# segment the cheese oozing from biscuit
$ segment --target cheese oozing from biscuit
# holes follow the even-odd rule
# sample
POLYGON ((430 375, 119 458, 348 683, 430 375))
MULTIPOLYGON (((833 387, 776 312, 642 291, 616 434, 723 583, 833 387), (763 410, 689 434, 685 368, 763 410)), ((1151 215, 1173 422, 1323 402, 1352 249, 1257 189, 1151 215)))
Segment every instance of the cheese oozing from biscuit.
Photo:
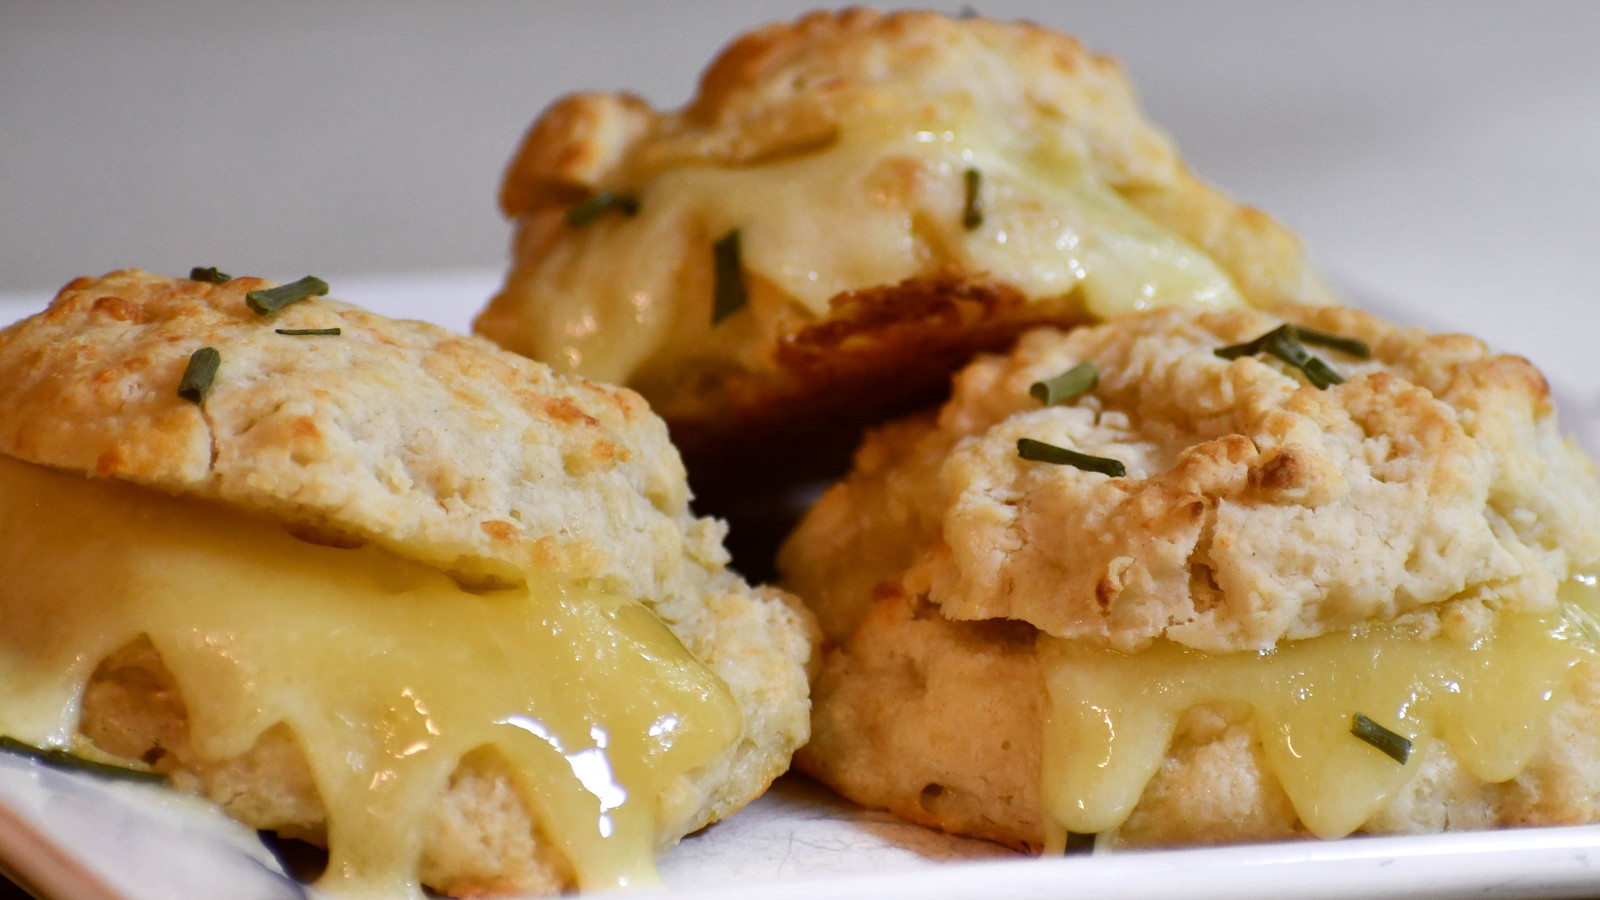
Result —
POLYGON ((741 732, 741 716, 726 685, 688 652, 660 620, 636 601, 535 577, 524 587, 478 593, 466 591, 441 571, 375 548, 340 549, 306 543, 272 522, 206 503, 42 468, 0 456, 0 685, 0 732, 40 744, 66 745, 77 730, 80 692, 100 659, 145 634, 181 689, 196 752, 217 760, 244 753, 272 725, 286 723, 302 747, 327 813, 330 865, 319 887, 342 896, 420 896, 415 874, 427 815, 465 753, 489 747, 504 757, 532 816, 570 861, 583 889, 654 883, 659 827, 678 824, 691 811, 665 808, 661 801, 675 781, 720 754, 741 732))
POLYGON ((1163 762, 1180 716, 1195 704, 1239 700, 1251 705, 1265 762, 1284 789, 1304 827, 1319 838, 1339 838, 1358 829, 1415 774, 1430 742, 1443 742, 1467 772, 1485 782, 1503 782, 1518 775, 1540 747, 1552 712, 1569 691, 1572 666, 1598 651, 1594 612, 1600 598, 1593 577, 1577 576, 1565 583, 1559 607, 1553 612, 1506 614, 1491 634, 1462 642, 1442 634, 1424 638, 1399 625, 1377 625, 1358 633, 1331 633, 1261 652, 1206 653, 1163 641, 1132 654, 1041 636, 1039 650, 1050 706, 1045 732, 1042 792, 1049 847, 1062 848, 1067 832, 1100 833, 1122 824, 1163 762), (1411 757, 1403 765, 1350 733, 1357 712, 1414 741, 1411 757))
POLYGON ((529 270, 514 272, 505 289, 533 299, 522 306, 535 325, 518 351, 596 380, 627 383, 644 369, 672 372, 679 358, 713 352, 736 359, 751 352, 744 328, 711 325, 713 282, 709 245, 733 228, 741 229, 741 262, 751 286, 749 312, 755 321, 826 317, 829 299, 843 292, 896 283, 950 265, 1015 285, 1030 299, 1078 295, 1083 309, 1099 318, 1173 304, 1213 308, 1244 303, 1229 276, 1207 255, 1124 200, 1070 151, 979 116, 958 124, 914 123, 888 113, 881 120, 859 121, 822 148, 742 166, 681 165, 642 179, 637 215, 608 214, 569 233, 529 270), (982 223, 970 231, 963 226, 967 169, 978 171, 982 223))

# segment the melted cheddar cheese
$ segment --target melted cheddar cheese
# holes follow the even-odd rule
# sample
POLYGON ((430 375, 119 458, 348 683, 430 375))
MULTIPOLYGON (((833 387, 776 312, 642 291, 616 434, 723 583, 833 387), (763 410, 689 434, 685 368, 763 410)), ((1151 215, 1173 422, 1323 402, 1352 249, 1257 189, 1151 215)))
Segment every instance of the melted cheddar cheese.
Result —
POLYGON ((1443 742, 1468 773, 1486 782, 1504 782, 1520 773, 1541 745, 1552 711, 1569 690, 1569 671, 1582 657, 1596 653, 1594 578, 1578 577, 1566 583, 1560 608, 1552 613, 1504 615, 1493 633, 1466 644, 1442 635, 1422 639, 1399 625, 1376 626, 1359 633, 1328 634, 1261 653, 1208 654, 1164 642, 1129 655, 1043 636, 1039 649, 1049 701, 1042 783, 1048 845, 1060 849, 1068 832, 1097 833, 1115 829, 1127 817, 1163 761, 1179 718, 1190 706, 1213 701, 1244 701, 1251 706, 1266 765, 1283 787, 1304 827, 1319 838, 1337 838, 1357 830, 1414 775, 1429 743, 1443 742), (1350 733, 1356 712, 1413 741, 1413 753, 1404 765, 1350 733))
POLYGON ((671 372, 675 360, 716 346, 736 359, 747 344, 739 327, 711 329, 710 243, 735 227, 741 229, 743 268, 753 283, 749 314, 766 323, 785 316, 826 317, 829 299, 842 292, 890 284, 952 264, 1013 284, 1031 299, 1078 294, 1085 309, 1099 318, 1163 305, 1230 306, 1244 302, 1228 275, 1208 256, 1128 203, 1065 150, 1022 138, 1006 141, 999 125, 919 128, 891 119, 877 123, 860 122, 824 149, 740 167, 684 166, 654 174, 639 187, 637 216, 608 215, 569 232, 529 268, 514 273, 506 289, 524 297, 523 312, 533 323, 523 353, 596 380, 626 383, 644 368, 671 372), (966 170, 981 173, 982 225, 969 231, 962 226, 966 170))
POLYGON ((420 896, 415 875, 427 814, 465 753, 490 747, 504 758, 531 813, 572 864, 582 888, 653 884, 659 826, 679 825, 693 811, 662 808, 658 801, 675 781, 720 754, 740 734, 741 717, 726 685, 688 653, 662 622, 636 601, 534 577, 525 587, 469 593, 440 571, 374 548, 338 549, 299 541, 276 522, 115 482, 97 481, 0 458, 0 732, 39 744, 67 745, 77 729, 81 691, 99 659, 145 634, 183 692, 195 751, 216 760, 243 753, 272 725, 286 723, 303 749, 327 812, 330 864, 320 887, 342 896, 420 896))

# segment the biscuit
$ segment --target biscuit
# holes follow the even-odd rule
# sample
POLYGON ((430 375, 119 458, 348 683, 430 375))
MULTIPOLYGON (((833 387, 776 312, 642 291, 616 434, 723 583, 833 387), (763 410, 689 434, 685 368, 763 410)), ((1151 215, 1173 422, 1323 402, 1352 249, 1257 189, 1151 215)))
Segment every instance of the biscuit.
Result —
POLYGON ((887 425, 868 436, 851 474, 817 501, 778 556, 784 583, 815 609, 830 643, 814 694, 814 736, 798 763, 852 799, 930 824, 1038 850, 1054 828, 1039 776, 1057 753, 1087 752, 1052 740, 1044 724, 1078 701, 1138 713, 1141 693, 1174 697, 1145 730, 1151 768, 1105 831, 1114 844, 1175 844, 1368 831, 1401 832, 1594 820, 1600 788, 1600 712, 1593 700, 1600 669, 1591 646, 1541 676, 1534 662, 1482 655, 1466 668, 1503 681, 1546 678, 1548 706, 1526 707, 1528 733, 1542 736, 1491 767, 1452 739, 1473 713, 1451 707, 1431 680, 1481 648, 1514 645, 1513 631, 1537 620, 1553 634, 1593 614, 1582 581, 1600 559, 1600 491, 1592 464, 1558 431, 1547 385, 1534 367, 1462 335, 1434 335, 1345 309, 1282 307, 1275 312, 1160 310, 1063 333, 1046 328, 1025 334, 1011 355, 981 357, 960 373, 945 407, 887 425), (1390 688, 1412 690, 1416 712, 1390 711, 1417 742, 1415 760, 1391 771, 1368 759, 1376 787, 1355 821, 1314 820, 1304 801, 1316 791, 1265 744, 1266 728, 1310 727, 1338 753, 1372 753, 1347 733, 1357 701, 1379 710, 1390 688), (1222 359, 1215 350, 1251 341, 1286 322, 1367 343, 1371 358, 1308 344, 1344 381, 1323 390, 1267 353, 1222 359), (1357 699, 1308 725, 1321 706, 1288 703, 1238 659, 1303 666, 1307 695, 1357 699), (1389 660, 1366 666, 1416 683, 1344 689, 1313 680, 1351 653, 1389 660), (1123 477, 1022 458, 1018 440, 1031 439, 1124 464, 1123 477), (1029 388, 1087 361, 1098 366, 1098 383, 1088 393, 1045 407, 1029 388), (1133 671, 1144 681, 1137 692, 1118 679, 1133 671))
POLYGON ((422 323, 390 320, 330 299, 290 305, 267 326, 245 305, 245 294, 272 284, 244 277, 217 286, 127 271, 71 282, 45 312, 0 335, 0 452, 29 461, 269 513, 310 529, 328 528, 480 580, 511 578, 531 565, 557 566, 577 577, 600 578, 641 596, 693 573, 683 564, 685 544, 706 563, 717 563, 715 525, 689 518, 683 472, 661 424, 634 393, 559 376, 483 342, 422 323), (222 373, 203 407, 177 401, 173 391, 193 350, 210 345, 225 351, 222 373), (274 329, 341 327, 340 340, 289 340, 274 329))
MULTIPOLYGON (((822 675, 813 686, 813 739, 797 754, 796 765, 856 802, 926 825, 1038 853, 1046 844, 1046 817, 1041 810, 1040 774, 1044 761, 1042 719, 1049 706, 1034 646, 1037 630, 1008 621, 952 622, 904 595, 880 596, 854 633, 828 653, 822 675)), ((1592 823, 1600 813, 1600 664, 1584 662, 1541 730, 1549 735, 1524 769, 1506 782, 1489 782, 1473 776, 1442 744, 1432 744, 1405 784, 1372 813, 1359 830, 1372 834, 1416 834, 1501 827, 1592 823)), ((1223 703, 1195 706, 1184 713, 1159 765, 1123 824, 1101 839, 1111 847, 1168 847, 1300 839, 1311 836, 1265 760, 1255 722, 1247 705, 1223 703)))
POLYGON ((850 9, 768 26, 738 38, 706 69, 694 100, 681 110, 661 113, 627 94, 574 94, 555 103, 533 124, 507 169, 499 202, 518 230, 506 285, 477 319, 475 329, 504 346, 566 370, 636 387, 668 421, 691 463, 707 454, 733 459, 757 440, 785 450, 790 436, 807 437, 799 463, 819 457, 818 436, 938 397, 949 373, 977 351, 1003 348, 1021 330, 1040 323, 1069 324, 1157 305, 1222 306, 1332 302, 1294 237, 1265 214, 1233 202, 1190 174, 1167 137, 1146 120, 1119 66, 1060 34, 1026 23, 951 18, 929 12, 850 9), (747 303, 724 318, 712 308, 717 286, 713 245, 737 228, 747 303))
POLYGON ((856 472, 825 495, 785 548, 783 570, 835 638, 848 632, 877 582, 894 579, 956 620, 1020 619, 1052 635, 1132 652, 1159 638, 1207 651, 1258 650, 1452 599, 1486 598, 1516 609, 1545 609, 1573 566, 1600 557, 1592 465, 1556 431, 1548 387, 1536 369, 1520 358, 1494 355, 1472 338, 1393 327, 1360 312, 1329 308, 1294 311, 1290 321, 1369 342, 1374 358, 1355 361, 1328 350, 1348 380, 1334 390, 1318 391, 1271 358, 1220 359, 1212 350, 1253 339, 1284 320, 1265 313, 1163 311, 1068 333, 1034 331, 1008 356, 982 357, 956 377, 952 399, 938 412, 877 433, 859 452, 856 472), (1016 441, 1028 437, 1122 461, 1129 475, 1115 479, 1020 459, 1016 441), (1097 363, 1100 384, 1077 402, 1043 408, 1028 388, 1085 361, 1097 363))
MULTIPOLYGON (((88 477, 68 489, 143 491, 155 523, 171 509, 212 510, 217 522, 292 534, 315 550, 369 555, 382 579, 435 578, 464 603, 546 579, 595 595, 636 600, 672 631, 655 645, 670 655, 677 641, 693 656, 659 676, 681 684, 703 665, 732 700, 730 741, 664 789, 653 851, 745 804, 782 772, 807 733, 806 673, 814 625, 792 596, 749 585, 725 568, 721 523, 692 515, 683 470, 661 422, 633 392, 554 374, 547 367, 424 323, 390 320, 328 298, 295 303, 266 319, 246 307, 246 294, 272 284, 244 277, 218 285, 123 271, 69 283, 45 312, 0 332, 0 459, 88 477), (204 345, 218 349, 222 363, 202 403, 179 398, 176 389, 193 352, 204 345), (277 329, 334 329, 337 336, 292 336, 277 329)), ((193 706, 152 641, 141 638, 107 655, 87 680, 79 729, 104 750, 145 763, 215 800, 248 825, 323 841, 330 823, 305 751, 306 737, 280 725, 264 728, 254 743, 221 755, 193 736, 193 706)), ((415 872, 438 891, 473 895, 558 892, 585 881, 570 841, 530 804, 527 781, 490 748, 465 754, 431 811, 415 872)))

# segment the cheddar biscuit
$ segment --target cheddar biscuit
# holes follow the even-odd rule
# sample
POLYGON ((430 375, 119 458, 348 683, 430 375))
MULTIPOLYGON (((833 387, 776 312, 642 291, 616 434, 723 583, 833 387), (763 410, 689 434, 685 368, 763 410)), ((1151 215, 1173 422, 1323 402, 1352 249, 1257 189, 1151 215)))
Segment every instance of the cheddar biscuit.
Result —
POLYGON ((6 640, 0 640, 0 731, 31 742, 60 744, 79 731, 102 750, 143 763, 214 799, 247 824, 329 843, 333 860, 324 888, 416 885, 465 894, 545 893, 653 878, 653 855, 761 793, 805 738, 811 621, 788 594, 750 586, 727 570, 720 523, 691 515, 682 467, 661 423, 635 393, 552 374, 547 367, 423 323, 390 320, 331 299, 312 298, 263 315, 249 305, 271 283, 242 277, 219 285, 129 271, 69 283, 46 311, 0 332, 0 491, 6 640), (197 389, 180 394, 205 347, 221 360, 197 389), (31 575, 41 559, 58 561, 55 576, 31 575))
MULTIPOLYGON (((814 736, 797 757, 797 765, 852 800, 927 825, 1036 852, 1046 847, 1053 824, 1043 806, 1040 775, 1045 763, 1044 714, 1051 707, 1037 650, 1038 630, 1007 621, 953 622, 912 598, 883 592, 853 633, 829 652, 814 691, 814 736)), ((1584 824, 1600 819, 1600 668, 1591 657, 1576 667, 1556 703, 1537 707, 1545 718, 1533 727, 1544 740, 1522 769, 1508 780, 1493 783, 1473 774, 1438 741, 1417 752, 1404 782, 1367 816, 1358 830, 1376 834, 1408 834, 1532 825, 1584 824)), ((1104 837, 1110 846, 1143 847, 1255 842, 1303 838, 1311 835, 1263 752, 1258 721, 1246 703, 1223 701, 1192 706, 1180 713, 1162 754, 1122 821, 1104 837)))
POLYGON ((1355 311, 1288 307, 1268 312, 1164 310, 1071 331, 1031 331, 1010 355, 981 357, 960 373, 945 407, 876 430, 858 453, 855 470, 812 508, 779 555, 785 584, 815 608, 831 643, 814 696, 814 738, 801 764, 851 798, 943 827, 1036 848, 1071 829, 1130 844, 1192 842, 1593 820, 1600 794, 1592 574, 1600 552, 1600 492, 1591 463, 1559 434, 1546 382, 1524 359, 1495 355, 1474 339, 1393 326, 1355 311), (1055 403, 1042 385, 1088 364, 1097 376, 1055 403), (1317 360, 1298 369, 1268 349, 1276 334, 1317 360), (1356 714, 1380 726, 1373 747, 1352 734, 1356 714), (1404 738, 1405 761, 1383 756, 1404 738), (1333 374, 1317 386, 1309 370, 1333 374))
POLYGON ((666 417, 691 460, 777 436, 806 435, 811 457, 822 434, 937 396, 950 372, 977 351, 1001 348, 1030 324, 1070 324, 1157 306, 1223 307, 1332 300, 1292 236, 1267 215, 1233 202, 1190 174, 1167 137, 1146 120, 1120 67, 1067 37, 1030 24, 851 8, 760 28, 736 40, 705 70, 697 95, 681 110, 661 113, 627 94, 578 93, 556 102, 534 123, 509 165, 499 199, 518 231, 506 285, 475 322, 477 330, 504 346, 572 372, 633 385, 666 417))

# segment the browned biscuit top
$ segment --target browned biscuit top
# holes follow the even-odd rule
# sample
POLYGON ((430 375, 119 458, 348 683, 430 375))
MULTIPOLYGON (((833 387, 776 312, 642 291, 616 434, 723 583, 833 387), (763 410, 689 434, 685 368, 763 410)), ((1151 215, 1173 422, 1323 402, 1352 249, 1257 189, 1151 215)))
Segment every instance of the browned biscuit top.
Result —
POLYGON ((658 113, 634 95, 578 92, 547 109, 528 134, 507 173, 500 199, 503 212, 514 217, 556 199, 541 191, 596 184, 622 166, 640 175, 694 161, 736 166, 817 149, 839 138, 838 130, 876 115, 946 117, 992 103, 1019 125, 1037 125, 1040 114, 1055 118, 1055 127, 1082 133, 1081 148, 1118 183, 1164 182, 1176 161, 1166 139, 1141 118, 1130 86, 1116 61, 1089 51, 1070 36, 1025 22, 1009 23, 979 18, 957 20, 929 11, 882 12, 857 7, 836 12, 814 11, 792 22, 774 23, 737 37, 703 72, 695 98, 678 113, 658 113), (923 108, 904 108, 909 99, 923 108))
POLYGON ((637 596, 660 596, 661 585, 682 576, 685 545, 717 562, 719 527, 690 517, 682 468, 661 423, 635 393, 554 374, 547 367, 425 323, 391 320, 331 299, 310 299, 263 317, 246 306, 246 294, 272 283, 245 277, 216 285, 130 270, 70 283, 45 311, 0 333, 0 451, 24 460, 269 512, 308 530, 367 540, 466 576, 518 581, 530 565, 562 567, 575 576, 617 579, 637 596), (200 404, 177 395, 192 353, 214 347, 222 359, 208 394, 200 404), (278 329, 340 329, 339 335, 283 336, 278 329))
POLYGON ((855 473, 824 496, 791 539, 780 562, 788 584, 816 607, 831 635, 846 635, 880 583, 928 599, 951 619, 1021 618, 1049 634, 1131 651, 1161 637, 1209 651, 1256 649, 1397 616, 1447 601, 1477 600, 1505 610, 1548 610, 1561 580, 1600 557, 1600 495, 1592 465, 1558 433, 1545 380, 1524 359, 1491 354, 1478 340, 1391 326, 1367 315, 1341 309, 1292 309, 1286 320, 1368 342, 1371 360, 1311 345, 1346 380, 1323 391, 1266 353, 1223 360, 1214 350, 1253 339, 1286 321, 1266 313, 1163 311, 1070 332, 1035 331, 1011 355, 980 358, 957 377, 953 398, 939 413, 883 429, 860 450, 855 473), (1085 361, 1097 365, 1101 378, 1091 393, 1044 407, 1028 389, 1085 361), (1025 438, 1116 461, 1127 469, 1122 477, 1022 457, 1018 444, 1025 438))
POLYGON ((1293 236, 1261 212, 1236 204, 1190 174, 1167 137, 1147 120, 1119 66, 1068 37, 1030 24, 855 9, 814 13, 741 36, 706 70, 695 98, 680 111, 658 112, 631 95, 584 93, 558 100, 529 130, 507 171, 500 202, 518 229, 511 273, 474 327, 498 343, 563 369, 636 387, 692 443, 737 441, 784 422, 774 406, 810 427, 833 418, 870 418, 938 389, 951 367, 1041 321, 1065 325, 1164 304, 1215 307, 1331 301, 1293 236), (736 230, 741 238, 737 270, 748 299, 725 317, 713 310, 720 281, 712 245, 736 230), (821 371, 809 349, 835 348, 844 361, 821 371), (960 312, 931 323, 928 312, 947 306, 960 312))

